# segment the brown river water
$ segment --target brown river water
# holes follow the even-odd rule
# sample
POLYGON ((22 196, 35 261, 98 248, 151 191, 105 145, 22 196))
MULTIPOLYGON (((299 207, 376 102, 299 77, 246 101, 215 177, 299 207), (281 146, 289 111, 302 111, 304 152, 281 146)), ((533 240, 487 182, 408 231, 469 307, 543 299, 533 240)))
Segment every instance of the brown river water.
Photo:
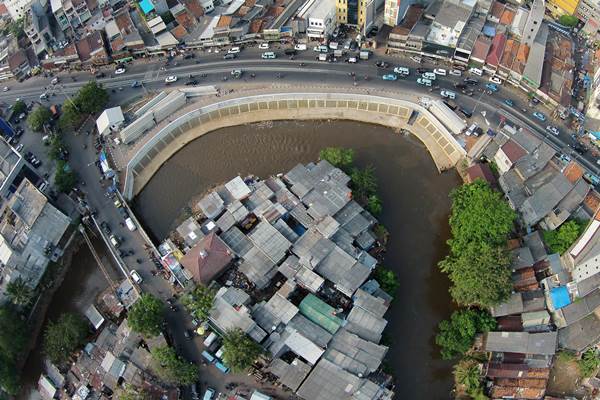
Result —
POLYGON ((449 234, 447 219, 450 205, 448 193, 461 182, 455 171, 446 172, 440 175, 424 146, 414 137, 401 135, 386 127, 346 121, 281 121, 226 128, 210 133, 188 144, 164 164, 136 199, 135 209, 148 230, 157 239, 163 239, 173 227, 191 200, 215 185, 227 181, 237 174, 244 176, 251 174, 262 177, 287 171, 297 164, 315 161, 321 148, 332 146, 355 148, 357 166, 374 165, 385 210, 379 218, 388 229, 391 235, 384 264, 396 271, 400 280, 400 288, 386 317, 390 321, 385 333, 391 344, 387 359, 397 382, 397 399, 449 399, 452 385, 451 364, 441 360, 433 340, 436 325, 450 314, 452 305, 447 289, 449 285, 447 278, 438 271, 436 264, 447 252, 445 243, 449 234))

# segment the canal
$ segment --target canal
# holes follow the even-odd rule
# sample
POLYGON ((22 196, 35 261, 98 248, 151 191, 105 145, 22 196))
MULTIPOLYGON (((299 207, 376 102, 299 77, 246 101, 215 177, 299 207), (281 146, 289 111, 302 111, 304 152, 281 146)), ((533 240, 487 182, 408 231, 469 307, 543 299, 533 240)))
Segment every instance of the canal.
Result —
POLYGON ((329 146, 341 146, 355 149, 358 166, 374 165, 385 210, 379 218, 391 233, 384 265, 397 271, 401 285, 391 308, 386 316, 389 321, 386 336, 390 338, 391 346, 387 359, 397 381, 397 399, 449 399, 452 385, 451 364, 440 359, 433 340, 437 323, 451 314, 452 306, 448 291, 449 281, 437 270, 436 263, 448 252, 445 243, 449 235, 447 219, 450 205, 448 193, 461 182, 454 170, 440 175, 423 145, 414 137, 401 135, 386 127, 343 121, 281 121, 226 128, 206 135, 188 144, 164 164, 136 199, 136 211, 154 237, 161 240, 173 229, 191 200, 215 185, 225 182, 237 174, 245 175, 252 174, 263 177, 289 170, 295 165, 316 160, 320 149, 329 146))

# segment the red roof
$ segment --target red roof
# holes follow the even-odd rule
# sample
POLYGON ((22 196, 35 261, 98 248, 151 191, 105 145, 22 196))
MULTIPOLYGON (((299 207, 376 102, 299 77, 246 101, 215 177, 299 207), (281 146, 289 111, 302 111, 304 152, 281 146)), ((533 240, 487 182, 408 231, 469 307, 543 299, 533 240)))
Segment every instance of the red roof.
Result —
POLYGON ((473 46, 473 49, 471 54, 471 58, 482 61, 486 59, 489 49, 491 45, 491 40, 482 34, 478 37, 473 46))
POLYGON ((522 321, 520 315, 515 315, 511 316, 506 316, 497 318, 497 329, 500 331, 515 332, 519 332, 523 331, 522 321))
POLYGON ((550 368, 530 368, 527 364, 493 363, 487 364, 487 376, 491 378, 534 378, 549 379, 550 368))
POLYGON ((584 171, 582 167, 576 162, 575 161, 571 161, 566 167, 563 171, 563 175, 572 183, 574 184, 584 175, 584 171))
POLYGON ((8 10, 4 3, 0 3, 0 15, 6 15, 8 14, 8 10))
POLYGON ((501 149, 508 159, 513 163, 517 161, 527 154, 525 150, 515 142, 512 140, 510 140, 504 144, 501 149))
POLYGON ((506 37, 503 33, 498 33, 494 38, 488 55, 486 59, 486 63, 493 66, 497 67, 501 59, 506 41, 506 37))
POLYGON ((193 275, 195 282, 205 285, 222 273, 233 259, 233 255, 231 251, 223 241, 213 232, 206 236, 191 249, 179 262, 193 275))
POLYGON ((472 182, 478 178, 482 179, 486 181, 492 185, 496 185, 496 180, 488 164, 486 163, 477 163, 469 167, 467 171, 469 182, 472 182))

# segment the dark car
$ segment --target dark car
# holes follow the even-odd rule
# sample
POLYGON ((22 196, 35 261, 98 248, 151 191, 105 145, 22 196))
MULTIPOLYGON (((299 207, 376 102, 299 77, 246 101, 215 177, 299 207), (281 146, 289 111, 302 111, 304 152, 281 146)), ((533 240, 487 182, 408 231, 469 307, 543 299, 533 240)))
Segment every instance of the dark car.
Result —
POLYGON ((297 53, 298 52, 294 49, 292 48, 288 48, 284 50, 284 53, 287 55, 296 55, 297 53))
POLYGON ((466 89, 467 87, 467 85, 463 83, 455 83, 454 86, 455 88, 460 89, 466 89))
POLYGON ((184 59, 191 59, 195 58, 195 54, 191 53, 192 54, 186 54, 184 57, 184 59))
POLYGON ((458 110, 465 118, 471 118, 472 116, 472 112, 468 110, 467 110, 463 107, 459 107, 458 110))
POLYGON ((200 83, 196 80, 191 80, 185 83, 186 86, 198 85, 200 83))
POLYGON ((227 54, 222 58, 226 60, 234 59, 238 56, 237 55, 233 53, 229 53, 227 54))
POLYGON ((417 73, 421 74, 429 71, 428 70, 427 68, 419 67, 416 69, 417 73))
POLYGON ((471 78, 466 78, 462 81, 465 83, 469 85, 478 85, 479 83, 479 81, 475 79, 471 78))
POLYGON ((105 234, 110 235, 112 233, 110 227, 107 222, 103 221, 100 224, 100 226, 102 230, 105 234))
POLYGON ((103 72, 99 72, 95 74, 95 78, 97 79, 102 78, 103 78, 107 75, 103 72))
POLYGON ((377 67, 380 68, 384 68, 384 69, 389 67, 389 64, 387 62, 383 61, 377 61, 376 64, 377 67))

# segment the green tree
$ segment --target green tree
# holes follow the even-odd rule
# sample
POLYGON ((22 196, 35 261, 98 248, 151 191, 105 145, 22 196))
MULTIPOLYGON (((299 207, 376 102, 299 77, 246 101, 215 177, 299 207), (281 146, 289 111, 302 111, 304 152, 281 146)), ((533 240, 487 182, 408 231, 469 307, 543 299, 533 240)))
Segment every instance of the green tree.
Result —
POLYGON ((72 170, 70 166, 67 162, 62 160, 58 160, 57 165, 57 170, 54 178, 54 182, 59 191, 66 193, 70 192, 75 185, 77 181, 77 176, 72 170))
POLYGON ((377 190, 377 180, 375 176, 375 169, 371 166, 367 166, 365 169, 353 168, 351 174, 351 187, 353 191, 353 196, 360 202, 364 204, 367 202, 369 196, 376 194, 377 190))
POLYGON ((198 379, 198 368, 192 363, 187 362, 177 355, 174 349, 167 346, 154 348, 151 352, 152 356, 152 362, 151 367, 156 375, 160 379, 166 383, 185 386, 190 385, 198 379))
POLYGON ((17 279, 11 281, 7 284, 6 291, 7 295, 13 304, 21 306, 25 306, 31 301, 33 294, 31 287, 27 283, 27 282, 20 277, 15 278, 17 279))
POLYGON ((500 247, 493 247, 485 243, 477 244, 471 243, 457 255, 451 254, 439 263, 441 271, 447 273, 452 283, 450 294, 457 303, 464 305, 478 305, 484 307, 489 307, 500 303, 508 299, 512 291, 511 271, 508 267, 510 259, 505 249, 500 247))
POLYGON ((575 220, 571 220, 564 223, 557 229, 553 231, 544 231, 543 234, 544 241, 552 253, 558 253, 562 254, 575 242, 582 232, 585 227, 585 223, 580 223, 575 220))
POLYGON ((238 373, 246 371, 263 352, 263 348, 249 337, 240 329, 234 329, 227 332, 223 339, 223 359, 226 365, 234 372, 238 373))
POLYGON ((215 294, 214 291, 202 285, 197 285, 193 291, 183 296, 181 300, 184 305, 193 317, 203 320, 207 318, 213 306, 215 294))
POLYGON ((600 357, 595 349, 590 349, 583 353, 581 358, 577 363, 580 373, 583 378, 587 378, 593 376, 600 366, 600 357))
POLYGON ((562 15, 559 19, 558 21, 561 25, 569 27, 574 27, 578 25, 579 19, 576 17, 572 15, 562 15))
POLYGON ((510 207, 499 192, 493 190, 484 180, 478 179, 475 182, 463 185, 453 190, 450 195, 452 202, 452 209, 449 223, 450 223, 452 237, 448 242, 453 252, 458 253, 471 242, 478 243, 487 243, 494 246, 505 246, 508 234, 513 230, 516 213, 510 207))
POLYGON ((38 132, 42 131, 45 123, 51 120, 52 114, 50 110, 46 107, 42 106, 38 106, 30 113, 27 119, 27 123, 29 127, 33 130, 38 132))
POLYGON ((349 149, 337 147, 328 147, 320 150, 319 158, 328 161, 329 163, 347 173, 350 173, 354 160, 354 149, 349 149))
POLYGON ((20 386, 20 379, 17 373, 17 368, 14 360, 8 357, 4 354, 0 353, 0 388, 10 395, 15 395, 19 392, 20 386))
POLYGON ((63 313, 57 321, 48 323, 44 336, 44 350, 49 359, 56 364, 64 364, 69 358, 72 353, 79 347, 85 343, 85 339, 89 331, 87 323, 80 316, 69 313, 63 313))
POLYGON ((109 100, 108 92, 103 87, 103 86, 95 81, 90 81, 81 88, 78 93, 75 101, 81 113, 88 114, 96 113, 104 109, 109 100))
POLYGON ((14 360, 24 351, 26 344, 28 335, 27 324, 21 317, 14 306, 10 304, 5 304, 0 307, 0 356, 3 356, 8 359, 14 360))
POLYGON ((20 18, 15 21, 12 21, 8 26, 8 32, 13 35, 17 38, 23 37, 25 33, 24 30, 24 23, 23 18, 20 18))
POLYGON ((77 124, 82 118, 82 114, 73 101, 68 101, 63 104, 60 117, 59 118, 59 124, 60 128, 65 130, 74 128, 77 124))
POLYGON ((488 312, 472 309, 457 310, 453 312, 449 320, 444 320, 439 323, 438 328, 439 332, 436 336, 435 341, 440 348, 441 355, 443 359, 448 360, 464 355, 470 348, 473 344, 476 334, 482 332, 486 332, 496 327, 496 321, 488 312))
POLYGON ((61 151, 63 148, 63 144, 60 135, 55 134, 51 136, 49 146, 48 154, 51 159, 57 161, 61 159, 61 151))
POLYGON ((15 102, 13 106, 13 115, 17 116, 27 111, 27 107, 25 103, 21 100, 19 100, 15 102))
POLYGON ((147 293, 141 295, 137 302, 132 306, 128 313, 128 322, 130 327, 135 331, 147 337, 153 337, 159 335, 161 332, 161 327, 164 320, 164 305, 161 300, 147 293))
POLYGON ((115 394, 117 400, 145 400, 151 398, 150 394, 145 392, 142 388, 136 388, 129 384, 125 384, 123 388, 118 389, 115 394))
POLYGON ((382 266, 378 266, 374 272, 374 277, 384 291, 393 296, 399 286, 399 282, 396 273, 392 270, 382 266))
POLYGON ((381 214, 382 210, 382 202, 378 195, 373 194, 368 197, 366 208, 370 213, 374 215, 378 215, 381 214))
POLYGON ((453 368, 453 373, 456 387, 463 387, 465 392, 469 395, 472 396, 478 392, 481 388, 481 375, 478 362, 475 360, 466 358, 459 361, 453 368))

